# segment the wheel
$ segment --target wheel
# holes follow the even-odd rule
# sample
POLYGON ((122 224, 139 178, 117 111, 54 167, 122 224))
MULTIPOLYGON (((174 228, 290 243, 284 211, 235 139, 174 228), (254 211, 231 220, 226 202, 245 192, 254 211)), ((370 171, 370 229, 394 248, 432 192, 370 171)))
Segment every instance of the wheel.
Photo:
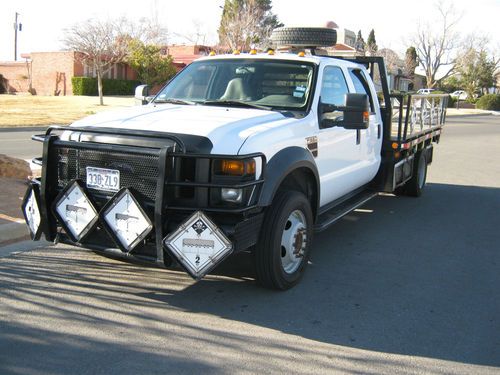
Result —
POLYGON ((283 191, 278 193, 273 202, 266 213, 258 243, 255 249, 255 261, 257 280, 262 286, 273 289, 284 290, 291 288, 299 281, 305 270, 309 258, 312 240, 313 215, 309 201, 302 193, 295 191, 283 191))
POLYGON ((413 174, 411 179, 406 183, 405 187, 405 191, 408 196, 419 197, 422 193, 426 183, 427 169, 427 161, 424 151, 419 151, 421 152, 417 153, 413 167, 413 174))
POLYGON ((283 27, 274 30, 271 36, 272 42, 279 46, 296 46, 309 47, 332 46, 336 44, 337 38, 336 30, 322 27, 283 27))
POLYGON ((406 195, 406 184, 403 185, 398 187, 393 191, 393 194, 397 196, 402 196, 406 195))

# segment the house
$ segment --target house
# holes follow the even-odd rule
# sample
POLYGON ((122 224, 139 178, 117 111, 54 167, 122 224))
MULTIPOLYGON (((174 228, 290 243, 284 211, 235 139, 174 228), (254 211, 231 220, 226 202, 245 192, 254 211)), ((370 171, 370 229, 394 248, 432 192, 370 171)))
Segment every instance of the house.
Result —
MULTIPOLYGON (((78 52, 70 51, 58 51, 54 52, 33 52, 29 54, 20 54, 25 61, 13 62, 0 62, 0 73, 5 79, 4 85, 7 93, 26 92, 31 92, 31 94, 56 96, 61 95, 73 95, 73 90, 71 78, 79 76, 94 77, 95 73, 92 68, 84 65, 78 57, 78 52)), ((125 79, 136 79, 136 73, 127 64, 116 64, 105 74, 104 78, 125 79)))
MULTIPOLYGON (((58 51, 56 52, 34 52, 27 54, 20 54, 24 61, 12 62, 0 62, 0 74, 4 79, 3 85, 7 93, 14 93, 28 92, 39 95, 73 95, 72 77, 95 77, 96 73, 93 68, 82 63, 78 57, 79 53, 72 51, 58 51)), ((180 46, 167 46, 162 49, 162 54, 172 56, 174 66, 179 70, 194 60, 209 53, 211 47, 196 45, 188 46, 184 45, 180 46)), ((137 78, 136 72, 125 63, 115 64, 102 78, 114 79, 133 80, 137 78)))
POLYGON ((212 49, 212 47, 200 45, 172 45, 162 48, 162 54, 171 56, 174 66, 179 70, 183 68, 190 63, 195 60, 203 56, 207 56, 212 49))

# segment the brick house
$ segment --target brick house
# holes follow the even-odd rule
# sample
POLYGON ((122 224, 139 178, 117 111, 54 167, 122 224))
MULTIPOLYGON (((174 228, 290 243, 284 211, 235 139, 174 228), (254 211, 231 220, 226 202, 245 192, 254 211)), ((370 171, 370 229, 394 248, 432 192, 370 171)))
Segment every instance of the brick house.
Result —
MULTIPOLYGON (((84 76, 91 77, 95 76, 95 72, 90 68, 82 64, 78 58, 78 52, 68 51, 59 51, 57 52, 35 52, 28 54, 20 54, 26 60, 22 62, 0 62, 0 73, 5 79, 4 85, 7 92, 11 93, 20 92, 29 92, 31 85, 31 90, 33 94, 42 95, 73 95, 73 90, 71 78, 77 76, 84 76)), ((136 74, 127 64, 116 64, 103 78, 128 79, 136 79, 136 74)))
MULTIPOLYGON (((0 73, 4 78, 5 91, 9 93, 29 92, 31 86, 31 92, 38 95, 73 95, 73 90, 71 78, 77 76, 95 77, 95 73, 91 67, 83 65, 78 58, 78 52, 68 51, 60 51, 56 52, 33 52, 29 54, 20 54, 25 61, 11 62, 0 62, 0 73)), ((211 48, 206 46, 194 45, 166 46, 162 51, 163 54, 172 56, 174 65, 179 71, 194 60, 209 53, 211 48)), ((133 80, 137 78, 136 72, 125 63, 115 64, 102 78, 133 80)))

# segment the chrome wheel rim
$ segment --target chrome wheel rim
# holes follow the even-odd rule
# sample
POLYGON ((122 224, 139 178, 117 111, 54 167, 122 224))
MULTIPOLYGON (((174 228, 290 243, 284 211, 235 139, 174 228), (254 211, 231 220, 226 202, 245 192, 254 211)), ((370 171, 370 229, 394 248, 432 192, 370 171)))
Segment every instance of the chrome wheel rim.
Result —
POLYGON ((294 210, 289 216, 285 223, 282 234, 280 251, 282 267, 286 274, 293 274, 299 267, 305 254, 307 239, 307 229, 305 216, 300 210, 294 210))

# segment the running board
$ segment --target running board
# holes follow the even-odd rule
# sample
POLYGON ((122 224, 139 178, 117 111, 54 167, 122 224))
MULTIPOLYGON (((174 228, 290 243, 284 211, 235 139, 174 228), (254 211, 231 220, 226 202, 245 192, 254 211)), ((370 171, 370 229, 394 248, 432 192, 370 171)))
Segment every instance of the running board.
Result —
POLYGON ((318 219, 314 227, 314 232, 320 232, 326 229, 347 214, 365 203, 371 199, 378 195, 378 192, 368 191, 364 191, 346 200, 334 207, 318 216, 318 219))

